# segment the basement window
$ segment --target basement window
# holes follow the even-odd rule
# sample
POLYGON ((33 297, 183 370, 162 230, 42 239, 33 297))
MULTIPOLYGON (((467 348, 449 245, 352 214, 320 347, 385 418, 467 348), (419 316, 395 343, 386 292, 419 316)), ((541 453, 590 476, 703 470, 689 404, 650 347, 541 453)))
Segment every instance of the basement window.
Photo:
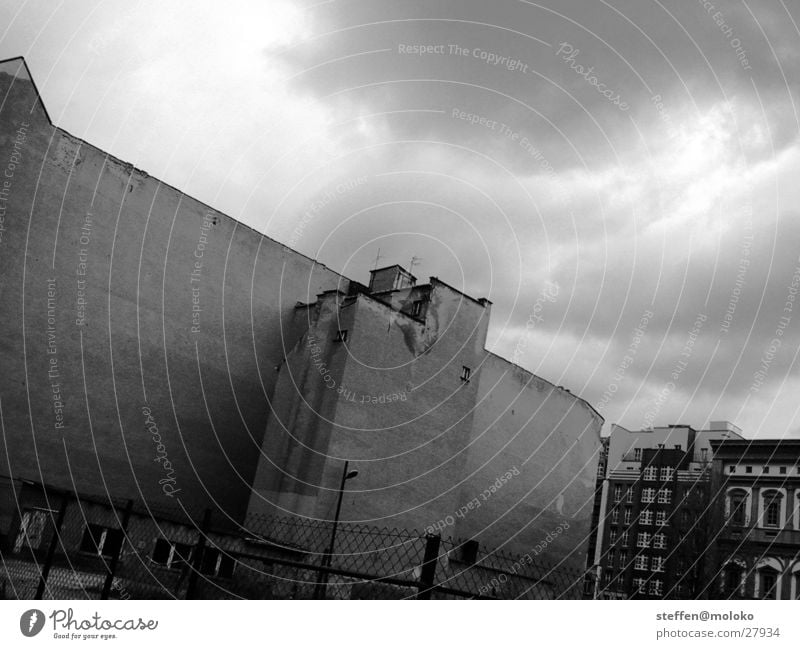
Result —
POLYGON ((89 553, 95 555, 109 558, 118 554, 121 548, 123 540, 123 532, 119 529, 109 528, 99 525, 93 524, 89 524, 84 531, 80 547, 81 552, 89 553))
POLYGON ((346 342, 348 338, 348 330, 339 330, 339 332, 338 330, 335 338, 334 338, 333 342, 346 342))
POLYGON ((201 573, 212 577, 231 578, 234 572, 235 563, 232 557, 216 548, 210 547, 206 547, 203 552, 200 568, 201 573))
POLYGON ((179 569, 188 564, 190 560, 192 552, 192 546, 187 544, 174 542, 161 538, 156 541, 151 558, 153 562, 171 569, 179 569))
POLYGON ((460 376, 461 380, 465 382, 469 382, 471 374, 471 370, 470 368, 466 366, 462 366, 462 371, 460 376))

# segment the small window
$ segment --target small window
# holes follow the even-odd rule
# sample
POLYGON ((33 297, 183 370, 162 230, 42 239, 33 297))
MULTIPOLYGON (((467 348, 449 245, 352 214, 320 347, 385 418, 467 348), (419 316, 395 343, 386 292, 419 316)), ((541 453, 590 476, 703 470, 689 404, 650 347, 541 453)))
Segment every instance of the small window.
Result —
POLYGON ((634 448, 634 461, 641 461, 642 452, 642 448, 634 448))
POLYGON ((728 468, 730 473, 732 474, 736 472, 736 468, 734 465, 730 465, 728 468))
POLYGON ((769 474, 770 472, 770 467, 768 466, 764 466, 763 469, 763 473, 765 474, 769 474))
POLYGON ((336 337, 334 338, 334 342, 346 342, 348 338, 348 330, 338 330, 337 333, 336 337))
POLYGON ((412 303, 411 314, 414 317, 419 317, 422 313, 424 301, 422 300, 416 300, 412 303))
POLYGON ((24 511, 16 541, 14 545, 14 552, 19 552, 25 545, 35 550, 42 546, 42 542, 46 535, 50 520, 55 512, 49 510, 39 509, 30 509, 24 511))
POLYGON ((123 532, 119 529, 108 528, 100 525, 93 524, 89 524, 85 530, 81 542, 80 551, 108 558, 116 556, 121 548, 123 539, 123 532))
POLYGON ((469 382, 471 374, 471 370, 470 368, 466 366, 462 366, 461 379, 461 380, 465 382, 469 382))
POLYGON ((780 468, 779 466, 779 473, 782 474, 786 474, 786 468, 785 466, 781 466, 780 468))
POLYGON ((179 569, 188 564, 190 560, 193 547, 187 544, 173 542, 163 538, 157 540, 151 557, 153 562, 171 569, 179 569))
POLYGON ((751 474, 752 472, 752 466, 747 466, 745 467, 745 471, 747 474, 751 474))
POLYGON ((214 577, 229 578, 233 576, 235 563, 232 557, 222 553, 219 549, 208 547, 204 548, 200 569, 200 573, 214 577))
POLYGON ((681 450, 681 445, 679 444, 675 444, 674 447, 675 450, 681 450))

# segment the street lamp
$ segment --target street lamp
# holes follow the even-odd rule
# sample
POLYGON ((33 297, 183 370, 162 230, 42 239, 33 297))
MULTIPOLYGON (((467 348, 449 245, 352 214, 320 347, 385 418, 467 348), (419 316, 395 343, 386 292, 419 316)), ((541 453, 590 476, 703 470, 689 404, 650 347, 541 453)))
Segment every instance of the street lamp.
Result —
MULTIPOLYGON (((330 543, 323 558, 322 567, 330 567, 333 554, 344 492, 347 481, 354 478, 359 474, 358 470, 349 470, 349 461, 345 460, 338 492, 337 503, 331 534, 330 543)), ((328 574, 326 571, 321 578, 317 588, 317 598, 324 598, 324 594, 327 584, 328 578, 328 574)))

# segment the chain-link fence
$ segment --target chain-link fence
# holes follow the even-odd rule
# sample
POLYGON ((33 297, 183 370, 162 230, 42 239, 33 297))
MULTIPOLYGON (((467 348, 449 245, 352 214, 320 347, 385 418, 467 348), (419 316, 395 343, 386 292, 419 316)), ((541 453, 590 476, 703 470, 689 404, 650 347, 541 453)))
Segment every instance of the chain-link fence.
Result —
POLYGON ((119 502, 40 489, 21 499, 9 532, 0 541, 0 597, 26 599, 161 599, 165 598, 224 599, 236 598, 273 599, 529 598, 534 599, 579 598, 581 575, 529 555, 515 557, 481 548, 476 541, 461 541, 410 531, 288 517, 250 516, 241 524, 218 513, 195 518, 183 511, 155 510, 131 501, 119 502))

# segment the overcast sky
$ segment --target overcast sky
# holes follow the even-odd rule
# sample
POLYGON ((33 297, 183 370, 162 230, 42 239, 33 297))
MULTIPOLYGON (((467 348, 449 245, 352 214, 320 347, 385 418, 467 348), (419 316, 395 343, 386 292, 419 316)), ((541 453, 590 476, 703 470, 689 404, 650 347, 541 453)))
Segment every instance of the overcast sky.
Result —
POLYGON ((630 428, 681 423, 702 427, 711 419, 733 420, 749 436, 800 436, 800 305, 790 301, 800 280, 800 5, 786 0, 755 2, 677 0, 421 1, 117 2, 43 0, 0 4, 0 59, 24 54, 55 124, 361 282, 381 252, 381 266, 422 258, 412 271, 423 281, 432 275, 494 303, 488 348, 591 401, 607 419, 630 428), (307 212, 305 229, 295 233, 296 222, 307 212))

